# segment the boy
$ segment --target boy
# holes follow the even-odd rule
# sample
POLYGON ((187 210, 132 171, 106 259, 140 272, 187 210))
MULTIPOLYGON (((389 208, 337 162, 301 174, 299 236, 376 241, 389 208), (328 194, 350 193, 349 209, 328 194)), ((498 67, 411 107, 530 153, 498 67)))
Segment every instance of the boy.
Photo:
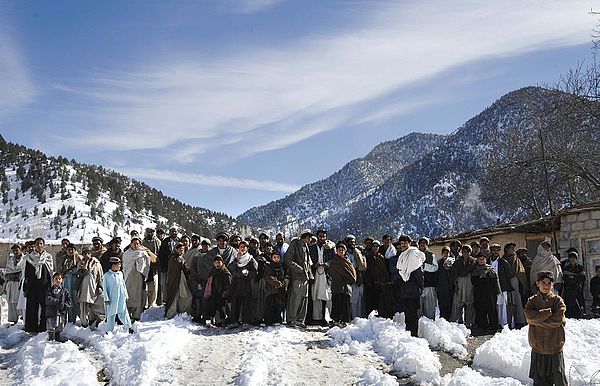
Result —
POLYGON ((600 310, 600 265, 595 267, 596 274, 597 275, 590 280, 590 292, 593 296, 592 311, 597 314, 600 310))
POLYGON ((563 349, 565 338, 565 331, 564 327, 566 322, 565 313, 566 307, 563 299, 552 291, 555 278, 553 273, 549 271, 542 271, 537 274, 536 284, 539 291, 529 299, 525 307, 525 314, 529 327, 528 337, 529 343, 532 348, 529 377, 533 379, 535 385, 567 385, 564 362, 563 349))
POLYGON ((264 278, 265 280, 265 288, 266 300, 264 320, 267 325, 277 324, 282 323, 282 312, 285 308, 286 293, 285 282, 285 277, 286 273, 284 267, 281 263, 281 260, 279 252, 273 252, 269 259, 269 263, 265 268, 264 278))
POLYGON ((48 340, 52 341, 53 340, 61 342, 63 341, 60 336, 65 324, 67 311, 71 306, 71 300, 69 292, 64 288, 62 287, 63 277, 60 273, 54 273, 53 278, 53 284, 48 290, 45 304, 46 306, 46 327, 48 334, 48 340))
POLYGON ((107 333, 114 329, 115 321, 117 314, 123 325, 128 329, 130 334, 134 332, 131 326, 131 321, 128 312, 126 303, 128 295, 125 283, 121 270, 121 260, 117 257, 111 257, 109 261, 111 265, 109 271, 104 274, 103 281, 105 311, 107 324, 107 333))
POLYGON ((328 273, 331 278, 332 304, 331 316, 333 323, 337 323, 343 326, 351 320, 351 306, 352 286, 356 281, 357 276, 356 271, 352 263, 348 258, 346 245, 342 243, 338 243, 336 247, 336 254, 333 259, 328 262, 328 273))
POLYGON ((213 266, 205 288, 204 295, 203 295, 208 306, 207 318, 214 318, 214 326, 222 325, 229 315, 229 310, 227 304, 227 299, 232 279, 231 274, 224 264, 221 256, 217 254, 213 259, 213 266))

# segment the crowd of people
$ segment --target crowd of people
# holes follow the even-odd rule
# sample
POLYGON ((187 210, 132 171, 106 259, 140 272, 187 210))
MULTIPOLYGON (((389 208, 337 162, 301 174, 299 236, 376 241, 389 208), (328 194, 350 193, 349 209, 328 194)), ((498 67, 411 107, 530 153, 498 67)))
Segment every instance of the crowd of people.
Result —
MULTIPOLYGON (((217 233, 214 247, 210 239, 195 235, 181 235, 174 226, 167 234, 161 229, 147 228, 143 237, 133 230, 127 243, 117 236, 105 244, 102 238, 94 236, 91 248, 84 247, 80 250, 66 238, 61 241, 62 249, 53 257, 47 252, 43 238, 12 246, 2 280, 8 306, 8 321, 13 324, 23 317, 25 331, 34 333, 48 331, 49 339, 60 341, 64 323, 77 323, 94 329, 105 320, 107 334, 118 323, 134 334, 133 325, 147 308, 163 304, 166 319, 185 312, 198 323, 227 328, 285 323, 290 326, 323 325, 344 325, 356 317, 366 317, 375 311, 378 317, 391 318, 397 313, 404 313, 406 328, 413 336, 418 336, 418 319, 421 315, 434 320, 438 316, 483 333, 494 333, 505 326, 518 329, 529 323, 529 340, 532 347, 531 376, 534 380, 556 375, 558 384, 564 380, 563 346, 565 317, 579 318, 585 314, 584 286, 586 277, 576 249, 567 250, 567 260, 562 262, 554 255, 550 241, 541 242, 532 260, 525 248, 517 248, 516 243, 492 244, 486 236, 467 245, 453 239, 437 257, 429 248, 430 240, 424 236, 416 241, 403 234, 396 241, 386 234, 379 241, 369 236, 360 247, 352 234, 336 242, 329 240, 326 229, 314 233, 307 229, 287 243, 283 233, 278 233, 273 241, 263 232, 257 238, 217 233)), ((600 267, 596 267, 596 276, 588 283, 595 311, 600 305, 600 267)))

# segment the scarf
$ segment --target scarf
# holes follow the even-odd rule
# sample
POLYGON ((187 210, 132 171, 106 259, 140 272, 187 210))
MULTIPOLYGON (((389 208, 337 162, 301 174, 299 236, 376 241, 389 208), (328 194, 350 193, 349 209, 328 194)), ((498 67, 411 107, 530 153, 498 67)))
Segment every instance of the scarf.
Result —
POLYGON ((336 282, 342 282, 345 284, 352 284, 356 282, 356 271, 351 261, 346 257, 341 257, 336 254, 333 259, 329 263, 329 268, 328 273, 332 280, 336 282))
POLYGON ((470 276, 483 278, 488 277, 493 278, 497 276, 495 271, 493 269, 490 264, 481 265, 477 264, 475 268, 471 274, 472 275, 470 276))
POLYGON ((560 262, 552 253, 551 250, 545 250, 540 243, 538 247, 536 256, 533 261, 530 274, 530 283, 534 287, 537 280, 537 273, 544 271, 551 271, 554 275, 554 283, 562 283, 562 270, 560 262))
POLYGON ((411 273, 417 269, 420 269, 424 262, 426 258, 425 254, 415 247, 410 247, 400 254, 396 267, 398 270, 400 275, 406 283, 409 279, 411 273))
POLYGON ((252 261, 255 270, 259 269, 258 268, 258 264, 251 254, 247 252, 245 254, 241 256, 237 262, 237 266, 241 268, 245 266, 252 261))
POLYGON ((46 265, 48 271, 51 276, 54 269, 53 264, 53 258, 48 252, 44 251, 40 254, 39 254, 34 251, 26 255, 26 261, 30 263, 35 269, 35 272, 37 279, 41 279, 42 271, 43 266, 46 265))

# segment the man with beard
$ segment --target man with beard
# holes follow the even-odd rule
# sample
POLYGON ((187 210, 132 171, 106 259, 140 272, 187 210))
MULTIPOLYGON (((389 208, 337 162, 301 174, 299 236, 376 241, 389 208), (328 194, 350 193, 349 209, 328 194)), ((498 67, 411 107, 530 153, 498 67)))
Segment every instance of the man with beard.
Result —
POLYGON ((259 250, 262 252, 264 252, 264 247, 267 242, 269 242, 270 237, 265 233, 263 232, 262 234, 261 232, 258 238, 259 242, 259 250))
MULTIPOLYGON (((158 268, 158 261, 151 261, 148 273, 148 277, 146 278, 147 294, 146 307, 151 307, 156 304, 157 296, 158 268)), ((145 231, 144 239, 142 241, 142 246, 156 256, 158 256, 161 244, 159 238, 154 235, 155 232, 153 228, 148 227, 145 231)))
POLYGON ((285 237, 283 233, 280 232, 276 234, 276 244, 275 248, 276 250, 280 255, 281 263, 284 264, 285 262, 285 255, 289 246, 285 241, 285 237))
MULTIPOLYGON (((237 250, 239 246, 239 244, 242 240, 242 239, 241 235, 235 234, 231 236, 228 241, 230 246, 235 249, 237 250)), ((237 254, 237 251, 236 252, 237 254)))
POLYGON ((65 238, 61 240, 61 251, 57 252, 54 258, 53 265, 56 268, 62 266, 62 262, 65 258, 67 254, 67 247, 71 244, 69 240, 70 239, 65 238))
POLYGON ((111 257, 118 257, 120 262, 120 260, 122 253, 120 246, 121 244, 121 237, 114 237, 108 244, 108 249, 100 258, 100 262, 102 266, 103 273, 107 273, 111 268, 112 265, 110 261, 111 257))
MULTIPOLYGON (((389 259, 394 257, 398 255, 396 249, 392 243, 392 239, 390 235, 389 234, 385 234, 382 238, 382 243, 384 243, 380 246, 379 253, 389 260, 389 259)), ((395 263, 394 261, 394 265, 395 267, 395 263)))
POLYGON ((356 282, 352 284, 352 297, 351 301, 352 305, 352 317, 366 317, 366 308, 364 302, 364 288, 363 283, 366 270, 366 261, 360 250, 357 248, 356 241, 356 237, 353 235, 348 235, 345 239, 345 243, 347 247, 346 254, 354 266, 356 273, 356 282))
POLYGON ((398 272, 400 276, 399 300, 405 315, 406 330, 411 332, 411 336, 418 337, 418 311, 420 307, 420 298, 422 294, 424 281, 422 267, 426 258, 425 254, 415 247, 410 246, 411 238, 406 235, 399 236, 399 247, 400 253, 397 264, 398 272))
POLYGON ((380 317, 389 317, 393 316, 393 307, 385 307, 386 304, 390 304, 386 301, 382 301, 382 298, 390 295, 384 291, 384 286, 390 284, 389 272, 386 259, 380 252, 381 242, 377 240, 372 240, 370 247, 370 253, 366 253, 366 270, 364 280, 366 312, 368 316, 372 311, 377 310, 380 317))
POLYGON ((158 255, 158 268, 159 276, 158 287, 157 304, 160 305, 166 301, 166 297, 167 275, 169 263, 169 257, 174 250, 176 245, 180 243, 180 239, 178 235, 178 231, 176 227, 171 227, 169 231, 169 237, 162 240, 158 255))
POLYGON ((436 256, 428 249, 429 239, 426 237, 421 237, 418 242, 418 249, 425 254, 425 260, 423 265, 424 277, 424 286, 421 298, 421 309, 423 315, 430 319, 435 319, 435 314, 437 302, 437 296, 436 292, 437 282, 437 275, 438 265, 436 256))
POLYGON ((310 291, 311 303, 308 308, 312 311, 308 316, 312 316, 312 323, 324 325, 328 325, 325 319, 327 309, 331 314, 331 289, 326 270, 327 264, 333 257, 335 244, 331 241, 327 239, 327 232, 324 228, 317 231, 317 243, 309 246, 309 251, 312 264, 312 271, 314 278, 310 291))
POLYGON ((517 256, 515 250, 517 244, 510 242, 504 245, 504 254, 502 258, 507 261, 509 269, 509 278, 511 286, 514 290, 508 292, 508 299, 507 312, 508 322, 511 327, 520 328, 525 325, 525 318, 523 306, 523 297, 526 297, 525 290, 528 294, 528 282, 524 268, 520 260, 517 256))
POLYGON ((104 247, 102 238, 98 236, 96 236, 92 238, 92 246, 91 255, 98 260, 100 260, 101 256, 106 252, 107 248, 104 247))
POLYGON ((123 253, 122 260, 123 275, 128 293, 127 306, 128 311, 133 322, 138 321, 144 308, 147 295, 145 292, 145 279, 150 268, 150 256, 145 252, 141 246, 141 240, 138 236, 131 239, 130 248, 123 253))
POLYGON ((18 321, 20 313, 17 308, 20 292, 20 286, 22 275, 22 261, 23 257, 22 246, 18 244, 14 244, 11 248, 12 253, 8 258, 5 273, 5 277, 6 281, 5 286, 6 298, 8 305, 8 322, 14 324, 18 321))
POLYGON ((188 283, 189 270, 183 257, 184 253, 184 244, 178 243, 169 257, 168 280, 166 291, 165 318, 173 318, 176 314, 185 312, 189 309, 192 302, 192 296, 189 290, 188 283))
POLYGON ((514 290, 510 281, 510 268, 507 261, 500 256, 501 246, 498 244, 492 244, 490 247, 490 254, 488 262, 494 269, 497 272, 500 285, 501 291, 497 298, 498 323, 502 326, 509 324, 508 313, 509 293, 514 290))
POLYGON ((290 278, 288 289, 287 322, 289 325, 303 327, 307 312, 309 284, 309 280, 314 278, 312 274, 308 245, 313 234, 310 229, 306 229, 301 232, 299 239, 292 240, 286 253, 286 265, 290 278))
POLYGON ((45 240, 41 238, 34 239, 34 250, 25 256, 25 268, 23 288, 24 288, 24 294, 27 300, 26 305, 26 313, 24 330, 33 333, 46 331, 46 296, 52 284, 52 274, 54 269, 52 256, 45 250, 45 240))

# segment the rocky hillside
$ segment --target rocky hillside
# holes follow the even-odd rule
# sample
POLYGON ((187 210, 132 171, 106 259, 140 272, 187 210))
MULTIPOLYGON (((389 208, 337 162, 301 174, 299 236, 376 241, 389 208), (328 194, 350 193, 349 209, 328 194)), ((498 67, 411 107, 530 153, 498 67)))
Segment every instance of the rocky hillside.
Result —
POLYGON ((62 157, 47 157, 43 153, 18 145, 6 143, 0 136, 0 240, 10 242, 38 237, 43 237, 51 241, 65 237, 70 238, 72 242, 89 242, 93 236, 99 235, 106 239, 116 235, 124 236, 134 229, 141 231, 147 226, 156 226, 168 227, 175 223, 187 232, 210 236, 221 230, 233 231, 240 228, 236 220, 224 214, 184 204, 143 183, 98 166, 82 164, 62 157))
MULTIPOLYGON (((535 116, 556 114, 552 108, 553 102, 561 94, 534 86, 508 93, 447 137, 419 134, 411 134, 397 140, 380 144, 364 158, 352 161, 330 177, 306 186, 285 198, 245 212, 238 219, 268 231, 283 230, 291 234, 305 227, 326 227, 335 238, 351 233, 359 236, 408 233, 414 236, 434 236, 451 234, 493 224, 498 218, 502 221, 520 221, 534 215, 530 210, 519 205, 498 204, 490 193, 489 189, 510 189, 510 180, 493 184, 493 176, 487 176, 487 167, 491 161, 502 160, 516 142, 529 146, 513 146, 519 151, 537 153, 537 129, 535 116)), ((545 197, 539 196, 539 202, 545 202, 545 197)), ((560 192, 553 192, 561 199, 560 192)))

